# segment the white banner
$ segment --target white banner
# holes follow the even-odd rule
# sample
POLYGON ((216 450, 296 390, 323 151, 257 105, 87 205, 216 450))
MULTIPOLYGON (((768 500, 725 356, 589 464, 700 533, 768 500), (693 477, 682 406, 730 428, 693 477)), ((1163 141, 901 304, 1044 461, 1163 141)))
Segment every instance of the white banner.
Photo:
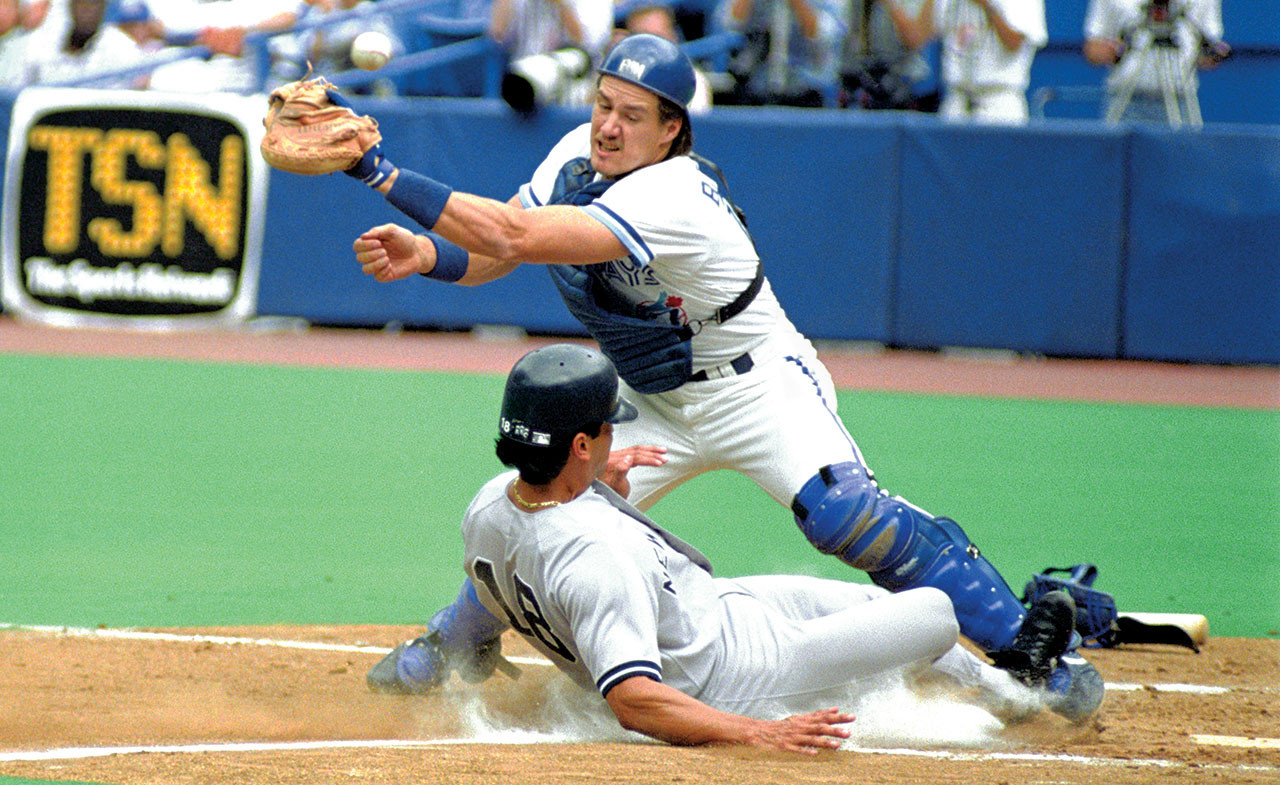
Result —
POLYGON ((229 323, 254 315, 269 169, 258 154, 266 97, 225 94, 184 95, 146 91, 34 88, 20 92, 12 112, 3 200, 0 292, 6 312, 51 324, 128 326, 159 329, 229 323))

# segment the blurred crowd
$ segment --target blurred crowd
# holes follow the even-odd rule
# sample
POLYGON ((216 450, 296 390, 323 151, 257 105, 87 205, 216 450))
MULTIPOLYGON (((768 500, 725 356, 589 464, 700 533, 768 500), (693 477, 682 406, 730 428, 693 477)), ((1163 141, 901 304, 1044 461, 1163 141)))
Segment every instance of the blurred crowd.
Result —
MULTIPOLYGON (((82 84, 97 73, 113 75, 92 85, 187 92, 255 92, 314 73, 331 74, 350 69, 349 44, 361 32, 378 29, 392 41, 393 56, 426 50, 467 34, 491 37, 508 77, 519 76, 527 102, 573 104, 590 100, 592 68, 622 35, 649 31, 682 42, 717 36, 728 43, 699 52, 697 111, 715 105, 771 105, 935 112, 949 120, 1020 124, 1029 118, 1027 93, 1033 60, 1047 41, 1045 0, 454 0, 450 2, 399 0, 0 0, 0 87, 11 90, 30 85, 82 84), (440 18, 459 21, 453 37, 441 32, 440 18)), ((1160 120, 1171 98, 1195 97, 1197 70, 1213 67, 1227 55, 1219 0, 1088 0, 1081 58, 1108 71, 1102 82, 1109 117, 1160 120)), ((388 94, 438 94, 439 82, 400 77, 381 78, 361 89, 388 94)))

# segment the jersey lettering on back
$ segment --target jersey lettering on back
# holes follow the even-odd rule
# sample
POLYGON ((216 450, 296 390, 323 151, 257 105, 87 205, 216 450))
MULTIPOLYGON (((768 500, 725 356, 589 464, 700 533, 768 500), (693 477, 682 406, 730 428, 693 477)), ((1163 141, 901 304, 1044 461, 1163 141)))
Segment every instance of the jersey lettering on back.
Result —
POLYGON ((493 564, 487 560, 478 558, 473 561, 473 572, 505 612, 509 622, 516 631, 527 638, 536 638, 557 655, 569 662, 576 662, 576 658, 568 648, 553 632, 542 611, 541 606, 532 588, 513 573, 511 577, 517 592, 517 604, 520 610, 520 617, 518 617, 502 593, 495 574, 493 564))
POLYGON ((661 567, 663 576, 663 583, 662 588, 674 596, 677 594, 675 590, 668 566, 668 545, 650 531, 646 531, 645 536, 652 543, 656 560, 661 567))

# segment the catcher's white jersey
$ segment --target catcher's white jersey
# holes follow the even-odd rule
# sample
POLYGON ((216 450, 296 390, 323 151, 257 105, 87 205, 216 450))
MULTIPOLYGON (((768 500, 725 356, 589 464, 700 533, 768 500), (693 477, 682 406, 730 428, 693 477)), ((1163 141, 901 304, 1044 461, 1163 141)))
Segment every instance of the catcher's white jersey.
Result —
POLYGON ((488 482, 472 501, 463 522, 465 566, 486 609, 510 625, 580 686, 605 694, 619 682, 637 675, 655 679, 720 709, 758 715, 814 710, 814 701, 853 681, 917 662, 937 659, 956 645, 957 626, 948 598, 929 587, 892 595, 878 587, 795 576, 760 576, 732 580, 713 578, 703 555, 654 524, 599 481, 572 502, 530 513, 512 504, 505 491, 517 474, 512 470, 488 482))
MULTIPOLYGON (((694 371, 707 371, 709 381, 693 381, 669 392, 644 395, 624 387, 624 395, 640 409, 639 420, 615 428, 615 448, 647 443, 668 448, 667 463, 660 467, 638 467, 630 473, 632 503, 645 510, 682 481, 714 468, 732 468, 748 476, 787 508, 798 489, 824 465, 855 459, 856 447, 835 413, 835 389, 809 341, 800 334, 784 313, 766 280, 750 307, 722 324, 706 323, 692 339, 694 371), (736 375, 729 363, 747 352, 754 367, 746 374, 736 375)), ((583 209, 611 230, 631 254, 608 264, 608 280, 615 293, 636 305, 652 304, 680 309, 686 322, 707 319, 716 309, 733 301, 752 282, 759 260, 750 238, 716 184, 692 158, 680 156, 629 173, 583 209)), ((590 123, 565 135, 518 193, 526 209, 547 204, 562 165, 590 153, 590 123)))
MULTIPOLYGON (((713 179, 704 173, 692 158, 681 156, 636 170, 619 180, 584 210, 611 230, 629 252, 629 256, 605 264, 611 290, 638 310, 674 308, 683 324, 710 318, 715 310, 732 302, 753 281, 759 260, 752 242, 713 179)), ((692 340, 694 371, 727 363, 776 334, 793 339, 800 337, 783 312, 767 281, 747 309, 723 324, 705 323, 692 340)), ((557 175, 567 161, 590 154, 590 123, 572 130, 554 147, 519 194, 524 208, 548 204, 557 175)))

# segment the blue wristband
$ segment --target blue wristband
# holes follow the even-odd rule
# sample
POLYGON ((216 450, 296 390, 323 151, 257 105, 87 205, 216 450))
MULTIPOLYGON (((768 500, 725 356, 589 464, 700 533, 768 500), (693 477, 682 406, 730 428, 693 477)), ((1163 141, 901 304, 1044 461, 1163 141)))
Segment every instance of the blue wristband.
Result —
POLYGON ((399 210, 428 230, 432 229, 438 220, 453 190, 447 186, 423 175, 401 168, 395 182, 386 195, 386 199, 399 210))
POLYGON ((432 242, 436 249, 437 259, 434 268, 423 276, 434 280, 451 283, 457 281, 463 277, 467 271, 469 262, 469 253, 464 249, 434 233, 428 233, 424 235, 432 242))

